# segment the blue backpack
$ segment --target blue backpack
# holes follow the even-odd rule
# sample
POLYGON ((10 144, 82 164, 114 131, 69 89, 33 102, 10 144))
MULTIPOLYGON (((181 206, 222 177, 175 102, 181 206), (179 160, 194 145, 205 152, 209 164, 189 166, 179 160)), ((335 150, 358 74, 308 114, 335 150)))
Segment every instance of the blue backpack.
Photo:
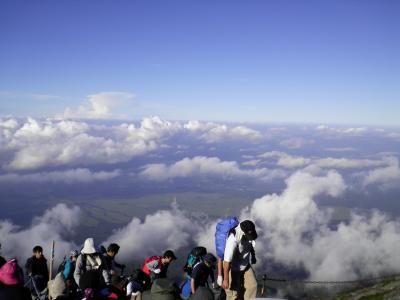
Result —
POLYGON ((227 239, 231 230, 238 226, 239 224, 237 217, 232 217, 222 220, 216 225, 215 240, 216 251, 218 258, 222 259, 224 258, 224 254, 226 242, 227 239))

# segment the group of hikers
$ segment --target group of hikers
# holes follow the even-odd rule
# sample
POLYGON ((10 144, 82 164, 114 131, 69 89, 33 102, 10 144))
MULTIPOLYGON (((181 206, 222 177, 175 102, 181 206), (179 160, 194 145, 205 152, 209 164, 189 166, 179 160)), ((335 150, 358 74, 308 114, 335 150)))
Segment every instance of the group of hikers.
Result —
POLYGON ((124 276, 125 265, 117 263, 115 259, 120 249, 118 244, 112 243, 106 248, 102 246, 96 246, 93 238, 87 238, 81 250, 72 250, 59 266, 55 277, 50 280, 48 265, 41 246, 35 246, 31 257, 27 259, 25 266, 25 276, 16 259, 7 260, 0 256, 0 300, 40 300, 49 298, 58 300, 67 299, 76 300, 86 299, 104 300, 108 299, 129 300, 176 300, 180 299, 201 300, 228 299, 226 300, 252 299, 256 297, 257 289, 257 282, 252 266, 256 261, 254 247, 257 234, 254 223, 249 220, 239 222, 236 216, 222 220, 217 224, 215 235, 216 257, 204 247, 200 246, 193 248, 186 259, 184 269, 185 279, 179 286, 168 278, 168 266, 177 259, 173 250, 167 250, 161 255, 152 256, 145 259, 142 267, 124 276), (215 269, 217 269, 217 280, 215 280, 215 269))

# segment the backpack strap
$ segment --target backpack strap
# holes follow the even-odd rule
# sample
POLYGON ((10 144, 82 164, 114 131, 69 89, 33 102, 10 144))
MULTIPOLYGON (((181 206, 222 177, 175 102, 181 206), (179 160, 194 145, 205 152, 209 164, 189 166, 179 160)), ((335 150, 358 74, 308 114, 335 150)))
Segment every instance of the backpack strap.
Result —
POLYGON ((82 260, 82 270, 84 274, 87 270, 86 265, 87 267, 87 259, 86 254, 81 254, 82 260))

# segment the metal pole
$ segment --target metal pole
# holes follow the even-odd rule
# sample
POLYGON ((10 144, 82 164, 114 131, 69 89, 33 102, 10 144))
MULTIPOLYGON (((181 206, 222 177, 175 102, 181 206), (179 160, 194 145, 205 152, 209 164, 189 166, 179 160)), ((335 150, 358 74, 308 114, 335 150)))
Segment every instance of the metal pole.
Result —
MULTIPOLYGON (((50 260, 49 273, 49 280, 52 280, 52 273, 54 258, 55 246, 55 242, 54 239, 52 243, 51 254, 50 260)), ((50 288, 49 291, 49 299, 51 299, 50 292, 50 288)))
POLYGON ((263 283, 262 289, 261 291, 261 295, 264 296, 265 290, 265 288, 267 276, 265 273, 262 277, 263 283))

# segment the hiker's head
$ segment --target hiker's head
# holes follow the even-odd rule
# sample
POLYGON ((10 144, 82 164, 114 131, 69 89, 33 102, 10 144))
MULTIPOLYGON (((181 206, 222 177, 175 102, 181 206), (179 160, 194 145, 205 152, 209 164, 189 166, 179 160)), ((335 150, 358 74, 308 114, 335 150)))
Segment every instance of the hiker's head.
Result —
POLYGON ((38 245, 34 247, 32 251, 34 256, 38 259, 40 259, 43 255, 43 248, 40 246, 38 245))
POLYGON ((93 254, 97 253, 94 242, 94 239, 92 238, 87 238, 84 243, 84 246, 82 250, 81 251, 82 254, 93 254))
POLYGON ((240 228, 243 232, 244 233, 244 237, 248 240, 252 240, 252 241, 256 240, 258 236, 255 228, 255 224, 251 221, 249 220, 245 220, 240 223, 240 228))
POLYGON ((70 253, 70 258, 72 261, 76 261, 78 256, 79 256, 79 254, 78 250, 72 250, 70 253))
POLYGON ((209 253, 207 253, 204 257, 203 259, 205 263, 208 267, 213 267, 215 264, 217 260, 215 256, 213 254, 209 253))
POLYGON ((107 251, 107 255, 113 257, 119 252, 120 247, 119 245, 115 243, 112 243, 108 246, 107 251))
POLYGON ((172 250, 168 250, 164 252, 162 259, 162 263, 164 264, 168 264, 172 262, 172 261, 177 259, 177 258, 172 250))

